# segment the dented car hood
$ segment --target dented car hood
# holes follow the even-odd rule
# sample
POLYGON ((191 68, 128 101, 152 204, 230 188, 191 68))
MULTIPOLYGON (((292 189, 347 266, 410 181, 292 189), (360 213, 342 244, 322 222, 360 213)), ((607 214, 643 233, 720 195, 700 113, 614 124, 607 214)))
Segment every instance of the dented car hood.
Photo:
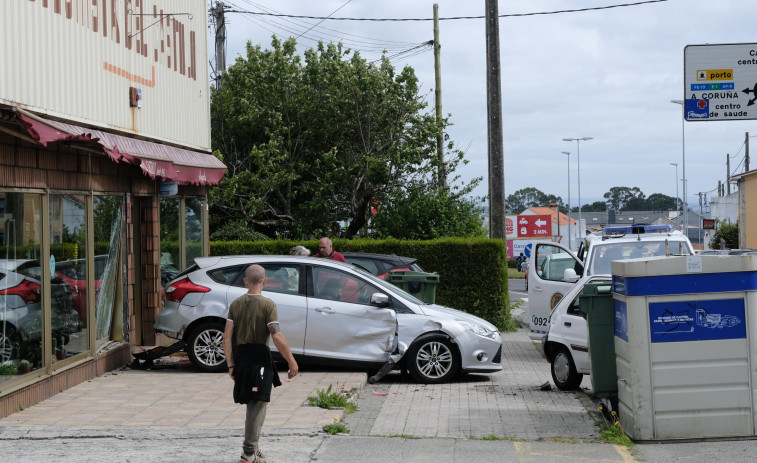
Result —
POLYGON ((481 325, 493 331, 499 331, 494 325, 483 319, 474 315, 455 309, 440 305, 432 304, 419 306, 420 310, 427 316, 438 318, 447 318, 451 321, 465 321, 481 325))

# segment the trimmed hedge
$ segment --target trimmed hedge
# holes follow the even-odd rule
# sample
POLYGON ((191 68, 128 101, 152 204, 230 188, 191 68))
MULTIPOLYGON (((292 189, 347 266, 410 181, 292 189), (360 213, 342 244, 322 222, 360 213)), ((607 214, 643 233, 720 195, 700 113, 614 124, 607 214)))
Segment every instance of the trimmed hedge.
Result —
MULTIPOLYGON (((436 302, 480 317, 492 323, 502 330, 507 328, 510 318, 507 288, 507 263, 505 242, 501 240, 491 239, 446 238, 437 240, 415 241, 356 239, 334 239, 334 249, 341 252, 358 252, 399 255, 416 258, 420 266, 427 272, 439 273, 439 283, 436 289, 436 302)), ((291 248, 296 245, 304 245, 315 255, 318 251, 318 240, 299 242, 286 240, 246 242, 239 241, 210 243, 210 255, 242 255, 269 254, 288 255, 291 248)))

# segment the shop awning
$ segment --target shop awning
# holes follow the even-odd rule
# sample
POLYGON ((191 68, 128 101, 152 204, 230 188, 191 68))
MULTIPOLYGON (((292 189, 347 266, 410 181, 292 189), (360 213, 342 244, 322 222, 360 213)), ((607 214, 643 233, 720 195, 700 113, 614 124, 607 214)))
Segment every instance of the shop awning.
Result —
POLYGON ((46 119, 17 108, 16 113, 27 133, 44 146, 51 142, 74 142, 90 144, 101 149, 116 163, 123 162, 138 166, 152 179, 158 178, 175 180, 180 184, 215 185, 220 183, 227 169, 225 165, 213 155, 100 131, 71 124, 46 119))

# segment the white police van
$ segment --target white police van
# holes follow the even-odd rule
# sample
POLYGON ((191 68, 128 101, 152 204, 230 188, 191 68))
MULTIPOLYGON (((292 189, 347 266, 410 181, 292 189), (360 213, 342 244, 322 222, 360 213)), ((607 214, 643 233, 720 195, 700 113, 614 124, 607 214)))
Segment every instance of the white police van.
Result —
POLYGON ((583 374, 589 373, 589 365, 586 321, 578 310, 578 297, 586 282, 600 279, 609 281, 612 261, 648 257, 693 254, 693 248, 687 237, 668 225, 636 225, 624 227, 610 227, 588 235, 575 254, 559 243, 549 242, 534 242, 528 267, 529 276, 528 301, 530 316, 530 338, 543 341, 545 354, 552 365, 552 375, 557 387, 564 390, 575 389, 580 383, 583 374))

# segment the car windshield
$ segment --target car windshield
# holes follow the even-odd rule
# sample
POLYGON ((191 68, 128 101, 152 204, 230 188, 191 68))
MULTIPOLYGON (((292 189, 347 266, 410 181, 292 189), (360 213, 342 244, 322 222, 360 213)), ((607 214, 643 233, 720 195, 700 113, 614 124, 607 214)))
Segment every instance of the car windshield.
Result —
MULTIPOLYGON (((666 256, 666 240, 650 240, 648 241, 618 242, 607 241, 597 245, 593 248, 591 257, 592 267, 589 271, 588 275, 611 275, 611 261, 660 256, 666 256)), ((683 241, 670 241, 668 244, 668 251, 671 255, 680 254, 690 254, 690 250, 687 243, 683 241)))

